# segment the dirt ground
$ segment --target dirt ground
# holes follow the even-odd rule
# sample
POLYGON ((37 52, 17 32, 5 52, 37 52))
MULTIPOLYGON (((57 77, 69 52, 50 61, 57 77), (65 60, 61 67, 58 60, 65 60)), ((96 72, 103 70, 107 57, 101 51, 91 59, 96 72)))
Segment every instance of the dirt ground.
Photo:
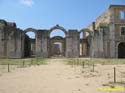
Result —
MULTIPOLYGON (((106 88, 111 87, 113 86, 108 86, 106 85, 110 82, 113 82, 113 68, 116 67, 119 72, 117 70, 117 76, 116 80, 120 82, 120 81, 124 82, 125 80, 125 65, 104 65, 96 64, 94 73, 90 70, 92 70, 92 67, 86 65, 84 68, 80 66, 76 66, 66 65, 66 63, 62 61, 64 60, 62 59, 49 59, 47 65, 33 66, 25 68, 19 68, 9 73, 7 73, 1 74, 0 79, 0 93, 125 93, 125 91, 108 91, 100 90, 100 88, 106 88)), ((114 87, 120 86, 125 87, 124 85, 118 85, 114 87)))

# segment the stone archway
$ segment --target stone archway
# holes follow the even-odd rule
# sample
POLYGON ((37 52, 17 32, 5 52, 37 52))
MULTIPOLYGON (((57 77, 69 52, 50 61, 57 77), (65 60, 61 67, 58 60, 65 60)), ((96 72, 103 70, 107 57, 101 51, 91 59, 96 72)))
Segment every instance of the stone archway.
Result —
POLYGON ((30 32, 34 32, 36 35, 37 30, 33 28, 28 28, 24 30, 24 33, 30 32))
POLYGON ((125 58, 125 42, 121 42, 120 44, 119 42, 118 49, 118 58, 125 58))
POLYGON ((65 52, 66 52, 66 36, 67 36, 67 32, 66 29, 63 28, 64 28, 58 25, 57 25, 51 28, 48 33, 49 40, 48 41, 49 43, 48 44, 49 44, 48 50, 49 50, 49 57, 51 57, 56 55, 56 56, 65 56, 65 52), (50 38, 50 35, 52 31, 54 31, 54 30, 60 30, 60 31, 64 32, 65 35, 65 37, 59 36, 58 35, 51 38, 50 38), (58 49, 61 48, 61 50, 58 49), (59 43, 61 43, 59 44, 59 43), (60 45, 61 44, 61 45, 60 45))
POLYGON ((65 29, 57 24, 56 26, 52 27, 49 31, 48 35, 50 36, 50 33, 53 31, 58 29, 64 32, 66 36, 67 34, 67 33, 66 29, 65 29))
POLYGON ((89 55, 90 48, 89 43, 87 38, 90 34, 91 36, 90 30, 85 28, 85 29, 80 30, 79 35, 81 37, 81 33, 83 37, 81 39, 80 37, 80 41, 79 50, 80 55, 79 53, 80 57, 90 56, 89 55))
POLYGON ((37 30, 33 28, 28 28, 24 30, 25 35, 24 46, 24 52, 25 50, 24 55, 26 57, 35 57, 36 55, 36 44, 37 38, 36 39, 37 31, 37 30), (27 32, 33 32, 35 34, 35 38, 31 38, 25 33, 29 33, 27 32))

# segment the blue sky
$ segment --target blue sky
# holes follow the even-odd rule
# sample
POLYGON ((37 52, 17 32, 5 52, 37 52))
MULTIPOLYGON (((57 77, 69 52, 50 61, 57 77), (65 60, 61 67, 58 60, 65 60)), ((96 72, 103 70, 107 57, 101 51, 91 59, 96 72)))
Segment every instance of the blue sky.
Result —
POLYGON ((4 19, 11 22, 16 22, 18 28, 25 29, 31 27, 38 29, 49 29, 53 26, 57 24, 64 27, 66 29, 77 29, 79 30, 86 27, 90 24, 109 7, 110 4, 125 4, 125 0, 0 0, 0 19, 4 19))

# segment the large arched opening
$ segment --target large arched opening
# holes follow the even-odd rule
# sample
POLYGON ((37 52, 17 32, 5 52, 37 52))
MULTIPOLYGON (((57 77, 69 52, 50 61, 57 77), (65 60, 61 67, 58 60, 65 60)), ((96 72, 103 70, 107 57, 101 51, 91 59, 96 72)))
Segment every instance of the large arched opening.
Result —
POLYGON ((66 36, 67 32, 64 28, 59 26, 60 25, 55 25, 57 26, 52 27, 49 32, 49 57, 64 57, 65 56, 66 46, 66 36))
POLYGON ((118 58, 125 58, 125 42, 121 42, 118 46, 118 58))
POLYGON ((80 57, 85 57, 89 55, 89 50, 88 39, 87 38, 89 35, 90 34, 88 29, 82 29, 79 33, 80 38, 80 42, 79 45, 80 43, 79 48, 79 53, 80 57))
POLYGON ((36 55, 36 30, 31 28, 27 28, 29 29, 24 30, 25 34, 25 40, 24 44, 25 42, 24 47, 24 51, 25 49, 24 56, 27 57, 35 57, 36 55))

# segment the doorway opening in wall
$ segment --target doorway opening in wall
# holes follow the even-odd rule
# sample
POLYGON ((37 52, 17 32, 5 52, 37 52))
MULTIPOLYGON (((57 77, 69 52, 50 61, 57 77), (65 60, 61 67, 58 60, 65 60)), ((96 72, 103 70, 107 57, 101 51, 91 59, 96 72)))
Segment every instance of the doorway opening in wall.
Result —
POLYGON ((81 58, 83 55, 83 50, 84 52, 83 47, 84 34, 83 32, 80 32, 80 42, 79 49, 80 53, 79 51, 80 54, 79 54, 81 58))
POLYGON ((66 46, 65 34, 66 33, 61 30, 56 30, 58 29, 51 31, 50 36, 50 40, 49 53, 50 55, 48 56, 53 57, 64 57, 65 56, 66 46))
POLYGON ((125 58, 125 42, 121 42, 118 46, 118 58, 125 58))
POLYGON ((88 56, 88 50, 89 52, 88 46, 87 35, 90 33, 86 32, 82 32, 84 31, 80 32, 79 36, 80 34, 80 41, 79 45, 80 43, 79 48, 79 52, 80 54, 79 53, 80 57, 84 57, 88 56))
POLYGON ((28 31, 27 33, 26 31, 25 38, 25 42, 24 46, 25 44, 24 49, 25 51, 24 56, 27 57, 35 57, 36 55, 36 36, 34 32, 30 31, 28 31))
POLYGON ((62 43, 60 42, 54 42, 52 46, 52 52, 53 56, 57 57, 61 57, 65 54, 62 53, 64 53, 63 50, 64 48, 62 43))

